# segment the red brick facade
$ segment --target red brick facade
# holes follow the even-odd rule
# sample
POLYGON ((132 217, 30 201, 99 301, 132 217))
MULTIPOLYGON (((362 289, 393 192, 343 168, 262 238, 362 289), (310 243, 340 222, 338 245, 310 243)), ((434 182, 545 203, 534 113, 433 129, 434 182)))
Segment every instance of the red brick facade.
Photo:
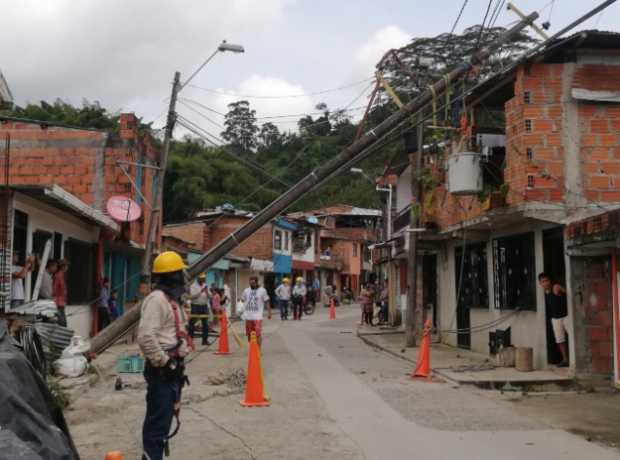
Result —
MULTIPOLYGON (((183 240, 194 243, 199 250, 206 252, 239 228, 249 220, 249 217, 235 216, 216 217, 213 221, 201 221, 167 225, 164 229, 164 235, 174 236, 183 240)), ((231 255, 239 257, 251 257, 266 260, 272 260, 273 242, 272 225, 265 225, 237 247, 231 251, 231 255)))
MULTIPOLYGON (((0 118, 0 137, 11 136, 9 180, 10 185, 58 185, 90 206, 104 211, 107 200, 114 195, 126 195, 137 201, 141 199, 132 187, 130 180, 123 173, 116 161, 154 163, 158 162, 158 153, 151 136, 138 133, 138 119, 132 114, 121 114, 119 135, 101 131, 53 126, 42 123, 17 121, 0 118)), ((134 182, 141 182, 141 193, 151 203, 154 169, 144 167, 139 174, 136 166, 124 165, 134 182)), ((143 245, 146 223, 150 217, 150 209, 142 204, 142 216, 140 220, 129 224, 129 237, 136 242, 143 245)))
MULTIPOLYGON (((576 66, 573 76, 566 85, 565 64, 540 63, 521 66, 515 71, 514 96, 505 103, 506 166, 504 172, 504 182, 510 187, 506 199, 508 206, 528 202, 564 202, 569 195, 576 196, 583 202, 620 202, 620 104, 582 101, 574 98, 571 92, 575 87, 592 91, 603 90, 620 90, 620 65, 610 66, 584 64, 576 66), (581 191, 566 190, 566 148, 578 145, 580 171, 581 191), (570 102, 576 104, 577 130, 566 126, 566 104, 570 102)), ((424 215, 443 228, 480 216, 485 212, 477 196, 458 197, 448 193, 444 174, 441 168, 443 161, 437 161, 432 168, 440 184, 434 191, 426 192, 427 198, 423 201, 422 206, 433 208, 424 210, 424 215)), ((475 134, 475 120, 473 120, 473 131, 475 134)))

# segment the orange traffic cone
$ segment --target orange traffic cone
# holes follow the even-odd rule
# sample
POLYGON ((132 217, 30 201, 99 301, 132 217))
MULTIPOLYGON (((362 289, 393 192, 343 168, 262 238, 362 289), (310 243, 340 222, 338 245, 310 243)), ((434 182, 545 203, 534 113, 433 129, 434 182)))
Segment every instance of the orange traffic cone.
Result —
POLYGON ((423 336, 416 361, 416 367, 412 375, 413 378, 419 377, 426 378, 430 378, 431 374, 430 367, 430 333, 432 326, 431 320, 427 320, 424 327, 423 336))
POLYGON ((332 298, 330 302, 329 317, 330 320, 335 320, 336 318, 336 313, 335 300, 332 298))
POLYGON ((218 351, 214 353, 223 355, 230 354, 228 336, 228 322, 225 311, 222 311, 220 318, 220 332, 218 346, 218 351))
POLYGON ((260 407, 269 406, 270 402, 265 397, 260 357, 260 353, 256 337, 256 333, 252 331, 250 342, 246 386, 244 399, 239 403, 245 407, 260 407))
POLYGON ((123 460, 123 456, 121 452, 119 451, 112 451, 105 454, 105 460, 123 460))

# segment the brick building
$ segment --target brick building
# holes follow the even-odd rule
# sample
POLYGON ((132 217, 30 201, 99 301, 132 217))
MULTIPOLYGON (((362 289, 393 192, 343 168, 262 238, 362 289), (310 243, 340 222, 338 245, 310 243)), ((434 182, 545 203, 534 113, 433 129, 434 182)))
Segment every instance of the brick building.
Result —
MULTIPOLYGON (((272 294, 275 288, 276 278, 274 270, 274 240, 275 236, 274 225, 271 223, 264 226, 234 249, 224 258, 207 271, 208 279, 218 285, 225 283, 230 287, 233 304, 237 301, 237 294, 249 285, 249 278, 253 273, 259 276, 261 284, 272 294)), ((219 207, 214 210, 200 211, 192 218, 182 222, 166 224, 163 229, 163 237, 174 237, 193 244, 196 251, 203 253, 208 251, 252 218, 253 214, 245 211, 224 207, 219 207)), ((291 230, 280 228, 280 244, 284 245, 285 239, 291 244, 292 238, 291 230)))
MULTIPOLYGON (((599 264, 586 264, 568 251, 564 231, 567 224, 620 205, 620 134, 620 34, 585 31, 552 44, 474 87, 467 95, 460 128, 448 143, 428 145, 423 151, 422 196, 413 208, 411 204, 410 180, 417 142, 407 143, 404 151, 393 159, 380 181, 394 189, 392 230, 393 240, 382 242, 376 259, 384 259, 391 286, 406 283, 406 269, 398 271, 388 268, 397 253, 407 253, 407 236, 397 232, 408 226, 411 212, 417 212, 426 231, 420 235, 420 276, 435 279, 435 283, 422 282, 417 299, 434 298, 436 307, 433 314, 438 331, 461 330, 440 334, 442 342, 487 353, 495 352, 496 338, 509 332, 512 345, 533 347, 535 367, 543 368, 559 359, 542 293, 535 276, 544 270, 568 289, 571 371, 580 374, 611 374, 610 350, 597 343, 585 356, 583 324, 578 317, 579 308, 589 310, 576 286, 605 269, 599 264)), ((595 302, 593 309, 604 308, 595 302)), ((398 306, 404 312, 405 301, 398 306)))
POLYGON ((289 214, 290 218, 297 219, 314 218, 318 225, 318 244, 315 253, 315 264, 320 282, 322 287, 329 285, 335 286, 337 292, 341 292, 344 287, 349 288, 357 296, 363 281, 370 278, 370 255, 368 246, 376 241, 376 228, 381 215, 380 210, 360 208, 348 205, 341 204, 323 208, 289 214))
MULTIPOLYGON (((80 243, 61 233, 53 237, 58 243, 57 257, 69 257, 75 272, 88 260, 97 265, 92 279, 87 280, 92 286, 82 286, 90 292, 97 292, 97 282, 105 275, 111 279, 112 286, 117 288, 121 306, 136 299, 145 239, 146 223, 150 217, 150 206, 143 201, 150 203, 154 187, 153 176, 159 157, 155 142, 149 132, 141 129, 137 118, 132 114, 121 114, 117 131, 111 132, 99 130, 68 127, 45 122, 0 117, 0 138, 8 155, 8 185, 16 187, 59 187, 86 205, 105 215, 107 201, 113 196, 123 196, 131 198, 141 206, 141 217, 136 221, 119 223, 119 232, 102 231, 96 243, 86 242, 81 252, 64 253, 66 247, 80 243)), ((31 240, 21 242, 15 249, 24 253, 30 253, 35 249, 31 240)), ((157 232, 157 243, 161 233, 161 223, 157 232)))

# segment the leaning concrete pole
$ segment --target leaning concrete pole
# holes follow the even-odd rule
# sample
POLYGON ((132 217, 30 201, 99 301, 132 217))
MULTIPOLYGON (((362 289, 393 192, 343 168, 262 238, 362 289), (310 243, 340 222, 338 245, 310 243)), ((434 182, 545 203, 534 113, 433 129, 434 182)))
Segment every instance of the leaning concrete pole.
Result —
MULTIPOLYGON (((213 248, 190 266, 187 271, 189 280, 193 279, 210 267, 262 227, 302 197, 335 175, 367 157, 376 143, 403 123, 410 122, 410 117, 432 102, 433 94, 438 94, 444 91, 448 85, 461 77, 488 58, 491 54, 538 18, 538 13, 534 12, 518 23, 472 57, 470 61, 459 65, 425 91, 346 148, 338 155, 317 168, 262 210, 253 218, 226 238, 222 240, 213 248)), ((91 340, 91 353, 100 353, 129 331, 139 319, 141 309, 137 305, 112 323, 91 340)))

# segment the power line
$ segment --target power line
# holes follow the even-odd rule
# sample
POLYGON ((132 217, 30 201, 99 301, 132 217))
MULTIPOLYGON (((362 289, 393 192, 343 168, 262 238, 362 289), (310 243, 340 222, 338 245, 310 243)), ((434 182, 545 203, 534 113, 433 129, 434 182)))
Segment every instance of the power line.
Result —
POLYGON ((503 9, 504 3, 505 5, 506 0, 497 0, 497 2, 496 6, 493 11, 489 22, 489 28, 493 28, 495 25, 503 9))
POLYGON ((455 21, 451 29, 450 34, 453 34, 460 20, 464 10, 468 2, 468 0, 464 0, 464 1, 459 12, 455 21))
POLYGON ((210 118, 208 117, 198 110, 194 108, 185 102, 181 100, 178 102, 183 105, 190 110, 198 115, 202 118, 219 128, 221 129, 225 129, 223 125, 214 121, 210 118))
POLYGON ((194 85, 187 85, 189 86, 209 93, 238 98, 257 99, 277 99, 296 98, 314 96, 344 90, 358 86, 366 82, 374 80, 374 77, 371 77, 341 86, 324 90, 307 93, 303 93, 284 95, 240 95, 226 92, 226 91, 207 88, 194 85))
POLYGON ((493 0, 489 0, 485 14, 482 23, 477 40, 476 49, 479 49, 481 41, 485 27, 486 22, 493 0))
POLYGON ((213 138, 223 143, 223 141, 219 138, 185 117, 179 116, 180 118, 179 123, 187 129, 208 142, 217 147, 222 147, 222 151, 249 167, 258 171, 274 180, 276 180, 286 187, 291 187, 290 183, 274 176, 267 171, 260 165, 248 159, 246 159, 234 153, 224 145, 218 144, 210 138, 213 138))

